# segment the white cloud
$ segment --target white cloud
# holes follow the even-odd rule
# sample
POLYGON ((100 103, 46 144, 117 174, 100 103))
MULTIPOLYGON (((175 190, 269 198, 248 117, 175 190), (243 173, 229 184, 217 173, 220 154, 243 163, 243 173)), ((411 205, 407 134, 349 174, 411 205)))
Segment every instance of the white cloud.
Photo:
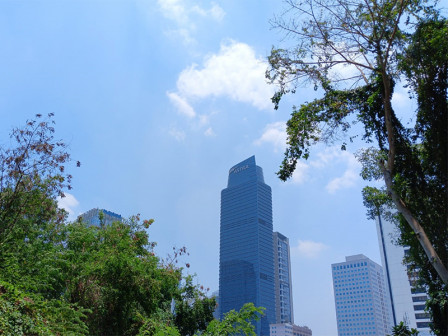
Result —
POLYGON ((185 25, 189 24, 189 20, 188 11, 185 2, 181 0, 158 0, 158 4, 164 16, 174 21, 179 25, 185 25))
POLYGON ((264 143, 269 143, 273 145, 276 152, 279 150, 283 151, 286 147, 286 141, 287 137, 286 128, 286 124, 283 120, 278 122, 275 122, 267 125, 261 137, 253 142, 256 145, 261 145, 264 143))
POLYGON ((273 109, 270 98, 273 93, 273 88, 266 83, 265 76, 266 62, 261 58, 257 58, 253 49, 248 45, 240 42, 230 41, 230 42, 222 44, 219 52, 206 58, 202 67, 194 64, 181 72, 177 81, 178 95, 188 100, 193 100, 204 99, 210 97, 227 97, 236 101, 248 103, 260 109, 273 109))
POLYGON ((216 135, 211 127, 209 127, 204 133, 204 135, 209 136, 214 136, 216 135))
POLYGON ((399 89, 394 91, 392 98, 392 103, 395 109, 397 109, 410 108, 412 105, 412 101, 407 93, 399 89))
POLYGON ((225 15, 225 11, 217 4, 216 3, 212 3, 212 7, 208 10, 207 10, 196 5, 192 7, 191 12, 196 13, 204 17, 210 17, 219 22, 223 19, 225 15))
POLYGON ((168 92, 167 95, 172 103, 176 106, 177 110, 182 114, 190 118, 195 118, 196 114, 194 110, 190 104, 183 98, 178 95, 177 93, 168 92))
POLYGON ((308 172, 310 167, 309 165, 302 161, 298 161, 296 165, 296 168, 291 178, 291 181, 296 184, 302 184, 308 180, 309 178, 308 172))
POLYGON ((185 140, 186 136, 185 132, 181 130, 175 128, 171 128, 168 133, 178 141, 182 141, 185 140))
POLYGON ((167 32, 168 35, 180 37, 185 45, 190 45, 196 42, 192 36, 192 35, 197 29, 196 24, 198 17, 211 19, 218 22, 222 21, 225 14, 224 10, 216 3, 211 3, 210 9, 206 9, 197 5, 193 5, 189 4, 189 1, 183 0, 158 0, 157 2, 162 13, 166 18, 174 22, 177 27, 167 32))
POLYGON ((190 30, 184 28, 181 28, 177 29, 173 29, 165 32, 165 35, 170 38, 177 41, 177 40, 181 40, 182 41, 184 45, 189 46, 195 45, 197 41, 192 37, 190 30))
POLYGON ((359 179, 360 164, 352 153, 338 149, 334 147, 326 153, 321 154, 322 160, 321 162, 327 163, 335 160, 346 164, 346 168, 342 176, 333 179, 327 184, 326 189, 330 194, 333 194, 340 189, 346 189, 354 186, 359 179))
POLYGON ((358 174, 354 171, 350 169, 347 169, 342 176, 334 179, 329 182, 326 187, 327 191, 332 194, 336 192, 339 189, 343 189, 351 187, 355 185, 357 180, 358 180, 358 174))
POLYGON ((225 15, 225 11, 218 5, 215 3, 213 3, 212 7, 209 11, 210 14, 212 18, 213 18, 217 21, 222 21, 225 15))
POLYGON ((65 197, 57 197, 58 207, 63 209, 67 211, 69 215, 68 216, 68 220, 72 221, 76 219, 77 214, 76 210, 77 206, 78 208, 79 202, 72 194, 68 193, 64 193, 65 197))
POLYGON ((314 259, 318 257, 324 250, 328 249, 328 246, 322 243, 309 240, 299 240, 297 246, 291 248, 291 250, 292 254, 301 257, 309 259, 314 259))
POLYGON ((345 166, 343 174, 330 180, 325 187, 328 192, 332 194, 341 189, 345 189, 354 186, 359 179, 360 164, 352 153, 346 151, 342 151, 336 147, 331 147, 317 153, 313 153, 313 157, 317 158, 309 161, 298 161, 296 168, 291 179, 291 182, 297 184, 302 184, 310 180, 311 176, 309 172, 311 168, 313 171, 313 176, 317 176, 318 173, 332 171, 339 165, 345 166))
MULTIPOLYGON (((194 109, 194 103, 211 97, 225 97, 232 100, 250 104, 259 109, 272 109, 271 98, 274 89, 266 83, 264 75, 267 64, 261 57, 256 56, 254 51, 249 45, 233 41, 222 44, 219 52, 206 57, 202 65, 193 64, 180 73, 177 82, 177 90, 173 92, 167 92, 167 96, 180 113, 196 121, 199 127, 207 128, 210 123, 210 115, 197 115, 194 109)), ((277 131, 272 129, 271 133, 277 132, 278 138, 278 147, 282 137, 285 138, 280 127, 276 122, 277 131)), ((267 141, 273 141, 273 138, 265 138, 276 136, 272 134, 260 139, 260 143, 267 141)), ((212 135, 206 131, 205 135, 212 135)))

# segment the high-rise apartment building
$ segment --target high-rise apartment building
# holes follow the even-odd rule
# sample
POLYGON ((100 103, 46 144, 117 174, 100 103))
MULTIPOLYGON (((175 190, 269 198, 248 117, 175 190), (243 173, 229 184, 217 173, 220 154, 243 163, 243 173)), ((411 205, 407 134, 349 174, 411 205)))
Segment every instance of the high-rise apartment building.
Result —
POLYGON ((233 309, 238 311, 245 303, 252 302, 256 306, 266 307, 265 314, 260 321, 255 322, 257 336, 269 336, 269 324, 275 323, 274 265, 273 242, 272 203, 271 189, 264 181, 262 168, 256 165, 255 157, 253 156, 230 168, 227 187, 221 191, 220 246, 219 295, 220 316, 233 309))
POLYGON ((82 214, 81 217, 83 221, 90 225, 99 226, 100 226, 100 214, 102 211, 103 217, 103 221, 104 225, 110 225, 112 222, 117 221, 122 221, 122 216, 111 211, 110 211, 103 209, 94 208, 82 214))
POLYGON ((398 238, 398 231, 393 223, 381 217, 377 217, 377 230, 381 256, 385 275, 386 285, 391 298, 393 318, 393 324, 395 325, 402 321, 412 328, 416 328, 421 336, 430 336, 430 330, 429 326, 430 320, 429 314, 424 311, 427 296, 422 288, 412 287, 416 282, 415 272, 410 272, 407 267, 403 262, 403 258, 407 252, 408 248, 394 244, 394 240, 398 238))
POLYGON ((275 299, 276 319, 277 324, 287 323, 294 324, 292 289, 291 270, 289 239, 280 233, 274 231, 273 236, 274 262, 275 299))
POLYGON ((384 278, 382 267, 365 256, 363 254, 346 257, 346 261, 340 263, 332 264, 332 272, 338 330, 338 336, 366 335, 385 336, 391 333, 392 325, 391 307, 384 278))

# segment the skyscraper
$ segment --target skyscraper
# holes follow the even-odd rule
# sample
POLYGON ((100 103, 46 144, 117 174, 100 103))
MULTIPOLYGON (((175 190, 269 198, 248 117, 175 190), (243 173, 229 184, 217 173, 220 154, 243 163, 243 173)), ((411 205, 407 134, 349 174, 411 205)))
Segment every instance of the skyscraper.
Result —
POLYGON ((100 226, 100 220, 99 215, 101 211, 103 214, 103 219, 104 225, 110 225, 112 222, 117 221, 122 221, 122 216, 111 211, 110 211, 103 209, 94 208, 86 212, 81 215, 83 221, 90 225, 99 226, 100 226))
POLYGON ((273 234, 274 262, 275 295, 276 323, 294 323, 292 290, 291 269, 289 239, 280 233, 275 231, 273 234))
POLYGON ((266 307, 265 314, 261 320, 255 323, 257 336, 269 336, 269 323, 275 323, 275 313, 273 235, 271 188, 264 183, 262 168, 256 165, 255 157, 253 156, 230 168, 227 187, 221 191, 220 249, 219 300, 221 317, 227 312, 233 309, 238 310, 246 303, 251 302, 256 306, 266 307))
POLYGON ((385 271, 385 278, 387 287, 391 298, 393 317, 393 322, 395 325, 402 321, 412 328, 416 328, 421 336, 430 336, 430 330, 429 326, 430 320, 429 314, 424 312, 427 296, 423 290, 417 287, 413 288, 412 284, 415 284, 417 279, 414 275, 415 273, 408 272, 407 266, 403 264, 403 259, 409 248, 393 244, 393 240, 397 238, 398 234, 393 223, 381 217, 377 217, 377 231, 383 267, 385 271))
POLYGON ((384 279, 382 267, 365 256, 363 254, 346 257, 346 261, 340 263, 332 264, 332 272, 338 331, 338 336, 361 335, 367 335, 384 336, 391 333, 392 324, 391 307, 384 279))

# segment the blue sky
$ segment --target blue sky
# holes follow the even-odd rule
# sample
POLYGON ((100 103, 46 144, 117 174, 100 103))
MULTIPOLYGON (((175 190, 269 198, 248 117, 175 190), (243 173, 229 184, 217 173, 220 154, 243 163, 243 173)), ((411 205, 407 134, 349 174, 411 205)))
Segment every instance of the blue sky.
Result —
MULTIPOLYGON (((151 239, 158 243, 157 251, 163 256, 174 246, 186 246, 190 254, 184 261, 191 263, 190 273, 196 273, 198 282, 214 291, 218 289, 220 191, 225 188, 230 167, 252 155, 263 169, 266 183, 273 188, 274 229, 289 237, 291 246, 295 321, 300 325, 308 325, 315 335, 337 335, 330 264, 343 261, 345 256, 362 253, 376 261, 380 260, 375 223, 366 219, 361 197, 363 182, 359 176, 359 166, 352 154, 363 144, 352 144, 345 153, 334 147, 316 147, 309 161, 303 162, 290 182, 281 182, 276 176, 285 146, 284 122, 288 119, 292 107, 313 98, 316 93, 310 88, 302 88, 294 95, 286 97, 276 112, 270 101, 274 88, 265 83, 266 59, 273 45, 279 45, 282 33, 270 29, 269 19, 282 12, 282 1, 228 0, 222 1, 166 0, 78 0, 31 1, 1 0, 0 5, 0 117, 0 143, 7 146, 9 130, 37 114, 55 113, 57 136, 67 141, 73 159, 81 161, 81 168, 72 168, 74 189, 60 202, 74 217, 94 207, 104 208, 128 216, 139 213, 145 218, 154 218, 155 222, 149 231, 151 239)), ((414 107, 402 88, 394 97, 394 105, 406 116, 414 107)))

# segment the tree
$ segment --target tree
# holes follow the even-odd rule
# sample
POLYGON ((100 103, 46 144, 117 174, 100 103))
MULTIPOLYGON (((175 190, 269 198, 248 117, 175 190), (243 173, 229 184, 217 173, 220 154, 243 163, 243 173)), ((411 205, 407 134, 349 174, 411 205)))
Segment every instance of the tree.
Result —
POLYGON ((393 327, 393 332, 391 336, 415 336, 419 334, 417 330, 413 328, 409 329, 409 328, 405 323, 401 322, 399 324, 393 327))
POLYGON ((342 150, 348 145, 345 136, 350 140, 359 135, 351 131, 354 123, 361 122, 364 128, 362 139, 375 145, 357 154, 363 164, 362 177, 368 180, 382 179, 385 183, 384 189, 367 188, 363 191, 370 215, 377 215, 387 203, 398 209, 402 244, 411 245, 412 263, 420 268, 422 284, 431 297, 429 304, 436 333, 447 335, 448 309, 446 298, 448 279, 448 231, 447 126, 448 122, 447 103, 447 46, 448 36, 447 23, 425 0, 329 0, 306 0, 302 1, 286 0, 289 7, 284 15, 273 20, 275 27, 282 29, 297 42, 297 47, 290 49, 273 49, 269 58, 270 68, 266 73, 270 82, 278 85, 278 90, 272 99, 276 108, 284 94, 296 91, 301 84, 309 82, 322 91, 323 97, 294 108, 287 125, 288 147, 278 175, 283 180, 290 178, 299 159, 308 159, 312 145, 318 142, 328 143, 340 141, 342 150), (391 100, 396 81, 403 77, 407 80, 410 92, 417 98, 418 106, 415 119, 415 127, 405 127, 396 115, 391 100))
POLYGON ((216 305, 216 300, 213 298, 209 298, 206 296, 202 286, 194 285, 192 276, 188 276, 184 278, 184 283, 178 296, 175 301, 175 313, 174 322, 181 335, 193 335, 198 331, 204 331, 209 323, 213 320, 213 315, 216 305))
POLYGON ((53 115, 49 114, 44 120, 41 115, 37 115, 35 120, 27 121, 25 128, 15 128, 11 134, 12 143, 10 148, 0 147, 0 305, 0 333, 7 335, 54 335, 63 333, 85 335, 88 331, 83 321, 86 309, 60 299, 64 288, 60 270, 64 268, 64 262, 61 258, 65 213, 57 207, 56 197, 63 194, 62 190, 70 187, 71 176, 65 172, 65 164, 69 162, 69 155, 65 150, 66 146, 62 142, 54 140, 53 115))
POLYGON ((182 283, 182 268, 175 266, 176 259, 186 253, 185 247, 176 251, 167 264, 154 254, 155 243, 149 241, 147 230, 154 220, 141 220, 137 215, 125 221, 99 227, 87 225, 80 220, 70 224, 66 220, 66 212, 58 208, 57 197, 63 195, 63 191, 70 188, 71 175, 67 174, 65 167, 70 158, 64 143, 53 139, 54 129, 51 114, 44 121, 39 114, 35 120, 28 121, 25 127, 12 130, 12 148, 0 148, 0 335, 176 335, 185 334, 182 329, 187 325, 189 334, 204 330, 213 317, 214 300, 206 298, 199 286, 193 286, 191 277, 182 283), (182 321, 178 324, 171 310, 171 301, 175 299, 181 309, 182 321), (197 318, 198 324, 183 323, 197 318), (193 309, 189 309, 192 297, 194 300, 193 309))
POLYGON ((55 202, 56 196, 63 196, 63 189, 71 189, 71 175, 67 173, 65 165, 70 161, 70 157, 66 150, 66 146, 63 142, 54 140, 54 125, 53 114, 49 114, 46 119, 42 119, 42 115, 38 114, 35 120, 28 120, 24 128, 16 128, 11 132, 12 148, 0 147, 0 249, 15 235, 21 234, 23 238, 33 227, 30 223, 41 223, 54 218, 60 222, 64 219, 62 213, 58 211, 55 202))
POLYGON ((255 328, 251 323, 251 321, 256 321, 260 319, 261 315, 263 315, 264 308, 260 307, 256 307, 251 303, 246 303, 237 313, 234 309, 226 313, 222 321, 214 320, 209 324, 206 330, 202 335, 207 336, 236 335, 255 336, 255 328))

